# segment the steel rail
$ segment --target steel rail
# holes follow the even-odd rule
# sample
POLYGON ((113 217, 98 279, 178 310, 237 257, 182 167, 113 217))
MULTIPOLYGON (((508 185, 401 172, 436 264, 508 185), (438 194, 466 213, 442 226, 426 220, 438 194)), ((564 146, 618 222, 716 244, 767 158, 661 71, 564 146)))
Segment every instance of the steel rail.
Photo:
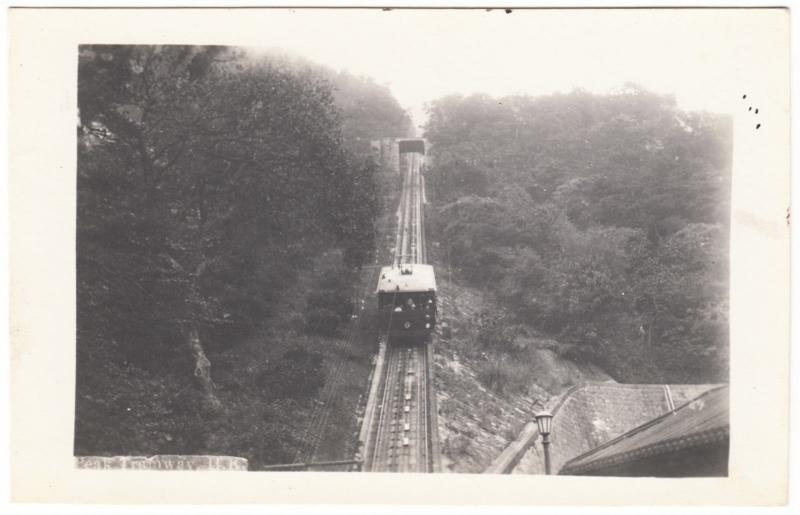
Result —
MULTIPOLYGON (((431 402, 430 396, 436 394, 432 391, 429 348, 387 341, 383 374, 376 374, 379 385, 375 395, 381 402, 364 422, 375 427, 367 431, 364 453, 365 463, 363 470, 379 471, 428 472, 437 470, 436 447, 432 439, 436 432, 430 411, 435 402, 431 402)), ((410 154, 404 171, 397 217, 398 222, 395 243, 394 264, 400 266, 407 264, 421 264, 426 262, 424 215, 422 204, 422 179, 419 170, 419 160, 415 154, 410 154)))

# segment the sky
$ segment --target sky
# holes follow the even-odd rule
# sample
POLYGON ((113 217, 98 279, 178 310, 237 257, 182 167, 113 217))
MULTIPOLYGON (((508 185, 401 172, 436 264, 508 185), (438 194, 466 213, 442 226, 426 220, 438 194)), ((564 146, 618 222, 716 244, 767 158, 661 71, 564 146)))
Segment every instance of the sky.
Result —
MULTIPOLYGON (((424 103, 446 94, 483 92, 495 96, 522 93, 536 96, 580 88, 597 93, 608 93, 630 81, 658 93, 674 94, 680 108, 728 113, 739 106, 733 101, 757 84, 761 66, 770 67, 769 59, 755 53, 764 39, 773 36, 756 12, 741 10, 516 10, 512 12, 476 10, 299 10, 271 11, 258 17, 263 30, 259 46, 281 48, 334 68, 372 77, 379 83, 388 85, 402 106, 411 112, 417 125, 424 123, 424 103)), ((777 13, 761 10, 764 20, 777 13)))

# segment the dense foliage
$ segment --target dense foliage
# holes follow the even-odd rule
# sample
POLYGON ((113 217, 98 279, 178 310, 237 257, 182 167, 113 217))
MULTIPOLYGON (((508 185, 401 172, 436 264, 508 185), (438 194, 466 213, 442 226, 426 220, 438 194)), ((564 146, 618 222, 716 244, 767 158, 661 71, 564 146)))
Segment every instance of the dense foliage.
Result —
POLYGON ((344 112, 343 123, 346 146, 356 152, 368 152, 369 142, 380 137, 394 136, 409 137, 414 135, 413 125, 409 116, 400 106, 387 87, 377 84, 369 78, 357 77, 344 71, 330 77, 336 86, 334 93, 337 105, 341 106, 344 112))
MULTIPOLYGON (((290 459, 280 440, 290 446, 293 432, 280 425, 253 435, 257 439, 275 439, 271 448, 258 450, 229 438, 221 445, 210 434, 235 433, 224 397, 239 387, 236 408, 248 413, 241 423, 292 418, 281 398, 313 395, 324 377, 322 359, 312 351, 281 342, 280 365, 258 366, 260 357, 234 347, 269 324, 272 317, 286 309, 286 293, 296 279, 314 266, 319 255, 328 256, 327 273, 307 274, 320 278, 319 289, 351 286, 353 272, 374 250, 374 221, 379 207, 374 166, 367 155, 351 151, 346 142, 355 138, 342 121, 370 116, 338 102, 335 94, 358 87, 381 100, 403 131, 405 115, 385 88, 351 78, 342 89, 327 74, 226 47, 156 46, 83 46, 79 52, 79 88, 77 245, 78 405, 76 436, 77 452, 228 452, 264 461, 290 459), (133 421, 114 415, 124 397, 149 414, 133 421), (287 375, 298 376, 299 386, 289 394, 286 390, 287 375), (201 435, 195 440, 174 441, 175 433, 201 435), (258 411, 246 403, 262 406, 267 399, 278 403, 258 411), (220 377, 229 377, 238 384, 224 384, 220 377), (162 436, 172 443, 158 447, 162 436), (257 365, 242 370, 249 361, 257 365)), ((305 302, 309 331, 334 335, 349 305, 334 311, 317 297, 305 302), (333 318, 319 323, 330 312, 333 318)))
POLYGON ((412 137, 415 133, 412 121, 408 114, 400 105, 387 86, 378 84, 370 77, 353 75, 346 70, 338 71, 308 60, 299 55, 285 52, 278 54, 270 54, 271 60, 303 73, 309 73, 327 80, 331 85, 335 102, 341 113, 343 144, 348 150, 358 154, 370 153, 370 141, 385 137, 412 137))
MULTIPOLYGON (((729 119, 712 114, 685 112, 677 108, 673 98, 653 94, 630 85, 612 95, 594 95, 583 92, 537 98, 518 96, 495 99, 482 95, 445 97, 430 104, 425 136, 431 141, 435 159, 429 192, 437 205, 438 230, 446 248, 447 263, 471 282, 494 292, 513 314, 515 323, 561 342, 563 351, 574 359, 597 363, 621 381, 707 382, 727 380, 728 334, 728 244, 731 137, 729 119)), ((503 335, 506 348, 512 353, 518 336, 503 335)))

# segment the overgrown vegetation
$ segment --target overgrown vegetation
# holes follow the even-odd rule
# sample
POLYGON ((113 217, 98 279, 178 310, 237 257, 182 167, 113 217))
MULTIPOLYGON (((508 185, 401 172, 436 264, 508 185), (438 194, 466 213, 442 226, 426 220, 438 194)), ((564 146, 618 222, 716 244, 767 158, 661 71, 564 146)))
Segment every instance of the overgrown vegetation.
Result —
POLYGON ((595 95, 580 91, 540 98, 517 96, 495 99, 484 95, 444 97, 430 104, 425 136, 431 141, 436 165, 431 168, 428 193, 437 206, 435 230, 444 244, 442 259, 459 277, 496 295, 509 311, 508 318, 476 334, 475 344, 497 350, 479 373, 484 383, 498 390, 521 390, 519 369, 534 355, 525 349, 530 337, 557 338, 562 344, 559 349, 574 361, 598 364, 619 381, 696 383, 728 381, 728 241, 731 138, 729 119, 708 113, 689 113, 678 109, 673 98, 657 95, 629 85, 613 95, 595 95))
POLYGON ((366 92, 382 102, 379 114, 391 113, 397 134, 407 130, 407 117, 386 89, 353 76, 338 82, 340 74, 267 57, 254 57, 234 48, 173 46, 82 46, 79 59, 77 290, 77 361, 76 454, 215 453, 248 457, 254 465, 292 460, 305 418, 327 372, 327 358, 338 348, 332 343, 354 309, 348 293, 358 276, 353 270, 372 255, 380 200, 368 147, 347 144, 363 136, 352 133, 347 121, 376 115, 355 107, 355 99, 366 92))

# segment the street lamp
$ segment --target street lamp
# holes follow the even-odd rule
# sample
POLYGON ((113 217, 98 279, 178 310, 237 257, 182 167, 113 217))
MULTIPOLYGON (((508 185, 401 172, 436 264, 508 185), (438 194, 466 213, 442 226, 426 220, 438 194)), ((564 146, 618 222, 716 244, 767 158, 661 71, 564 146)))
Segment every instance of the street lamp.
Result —
POLYGON ((553 415, 548 411, 543 411, 535 414, 535 418, 538 426, 538 431, 542 436, 542 442, 545 460, 545 473, 550 476, 551 473, 551 468, 549 448, 550 442, 549 436, 551 432, 553 415))

